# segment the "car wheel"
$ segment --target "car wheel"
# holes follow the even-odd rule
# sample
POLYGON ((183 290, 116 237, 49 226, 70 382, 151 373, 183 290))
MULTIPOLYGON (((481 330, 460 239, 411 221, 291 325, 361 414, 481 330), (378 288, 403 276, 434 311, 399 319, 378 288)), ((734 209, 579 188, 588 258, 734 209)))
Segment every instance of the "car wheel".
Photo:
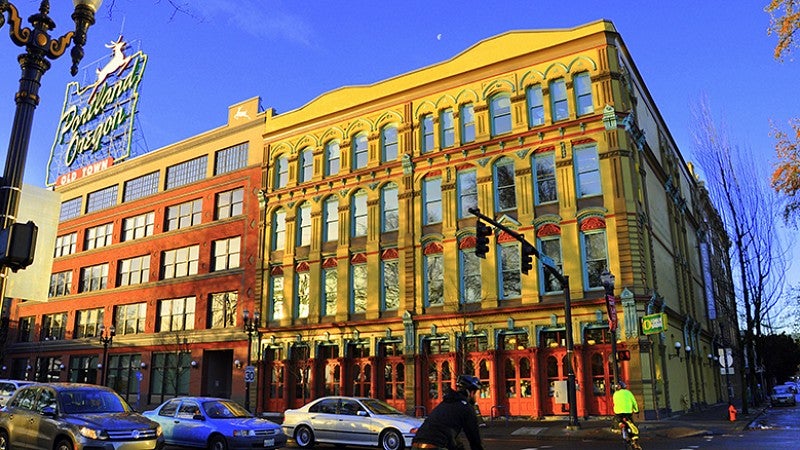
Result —
POLYGON ((61 438, 56 444, 54 448, 56 450, 73 450, 73 446, 72 441, 68 438, 61 438))
POLYGON ((217 435, 211 437, 208 444, 208 450, 227 450, 228 446, 226 441, 224 437, 217 435))
POLYGON ((5 431, 0 431, 0 450, 10 450, 8 435, 5 431))
POLYGON ((298 446, 302 448, 308 448, 313 447, 314 443, 314 436, 313 432, 309 427, 305 426, 301 426, 296 429, 295 433, 294 438, 298 446))
POLYGON ((401 435, 398 431, 393 429, 390 429, 383 432, 380 438, 380 446, 382 450, 402 450, 404 447, 404 441, 401 435))

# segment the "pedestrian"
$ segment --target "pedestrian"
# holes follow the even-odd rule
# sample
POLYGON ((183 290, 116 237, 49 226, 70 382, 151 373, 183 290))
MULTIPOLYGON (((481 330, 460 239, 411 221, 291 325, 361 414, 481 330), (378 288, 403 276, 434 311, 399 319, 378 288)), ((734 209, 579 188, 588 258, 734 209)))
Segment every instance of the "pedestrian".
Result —
POLYGON ((638 413, 639 411, 637 400, 630 390, 627 389, 627 384, 623 381, 619 381, 617 388, 612 397, 614 411, 616 420, 622 424, 624 418, 627 422, 631 434, 631 438, 635 443, 638 438, 638 429, 635 424, 632 417, 634 413, 638 413))
POLYGON ((417 432, 412 443, 412 448, 419 449, 461 450, 461 445, 457 439, 458 435, 463 431, 470 446, 470 450, 483 450, 479 429, 478 419, 474 405, 476 395, 480 388, 480 382, 477 377, 470 375, 460 375, 457 380, 456 389, 445 393, 442 402, 434 408, 425 420, 417 432))

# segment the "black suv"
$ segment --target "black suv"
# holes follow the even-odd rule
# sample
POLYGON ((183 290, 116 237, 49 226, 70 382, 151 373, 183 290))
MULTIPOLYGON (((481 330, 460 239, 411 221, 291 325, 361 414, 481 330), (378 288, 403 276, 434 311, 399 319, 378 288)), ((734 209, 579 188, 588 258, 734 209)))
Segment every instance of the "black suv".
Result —
POLYGON ((67 450, 135 448, 139 450, 160 450, 164 445, 164 439, 160 425, 135 412, 126 401, 110 388, 87 384, 65 383, 42 383, 25 386, 17 390, 14 395, 0 411, 0 449, 10 448, 10 443, 15 448, 53 450, 67 450))

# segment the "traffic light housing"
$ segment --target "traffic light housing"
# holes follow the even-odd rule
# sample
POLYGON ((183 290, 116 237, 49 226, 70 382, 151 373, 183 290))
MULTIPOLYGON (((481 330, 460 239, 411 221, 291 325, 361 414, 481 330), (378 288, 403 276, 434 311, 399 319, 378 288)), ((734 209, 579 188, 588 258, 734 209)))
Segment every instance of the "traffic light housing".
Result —
POLYGON ((617 360, 620 361, 629 361, 631 358, 630 350, 619 350, 617 353, 617 360))
POLYGON ((487 254, 489 250, 489 238, 492 234, 492 230, 490 227, 479 220, 477 220, 476 227, 476 241, 475 252, 476 256, 480 257, 485 259, 487 254))
POLYGON ((527 275, 533 267, 533 256, 536 255, 536 249, 530 244, 526 242, 523 242, 521 248, 521 272, 527 275))

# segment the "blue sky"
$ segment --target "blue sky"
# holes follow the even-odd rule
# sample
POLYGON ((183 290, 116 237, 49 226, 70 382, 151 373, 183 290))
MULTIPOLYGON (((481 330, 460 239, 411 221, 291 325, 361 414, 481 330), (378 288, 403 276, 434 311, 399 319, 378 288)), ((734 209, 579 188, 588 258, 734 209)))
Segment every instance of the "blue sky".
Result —
MULTIPOLYGON (((686 160, 693 160, 690 108, 706 95, 715 113, 726 123, 733 142, 755 152, 767 171, 774 154, 770 120, 786 128, 788 119, 800 115, 800 61, 777 62, 772 58, 776 37, 767 35, 769 16, 762 10, 767 0, 721 1, 585 1, 553 2, 510 0, 504 2, 412 0, 396 3, 356 0, 340 1, 210 0, 177 2, 191 4, 192 16, 174 14, 167 0, 116 0, 109 17, 110 0, 105 1, 90 32, 83 67, 92 74, 109 52, 103 45, 123 34, 128 41, 138 41, 149 58, 142 86, 138 125, 143 144, 151 151, 224 124, 228 105, 259 95, 263 105, 283 112, 296 109, 321 94, 345 85, 369 84, 452 58, 481 40, 512 30, 570 28, 600 19, 611 19, 620 33, 686 160)), ((44 187, 46 166, 67 82, 74 80, 69 74, 70 62, 67 55, 56 61, 43 79, 25 175, 25 183, 44 187)), ((21 51, 10 41, 6 24, 0 31, 0 156, 5 157, 19 75, 16 56, 21 51)), ((52 2, 51 14, 57 25, 55 36, 72 30, 71 1, 52 2)), ((39 0, 15 0, 24 18, 38 11, 39 0)))

